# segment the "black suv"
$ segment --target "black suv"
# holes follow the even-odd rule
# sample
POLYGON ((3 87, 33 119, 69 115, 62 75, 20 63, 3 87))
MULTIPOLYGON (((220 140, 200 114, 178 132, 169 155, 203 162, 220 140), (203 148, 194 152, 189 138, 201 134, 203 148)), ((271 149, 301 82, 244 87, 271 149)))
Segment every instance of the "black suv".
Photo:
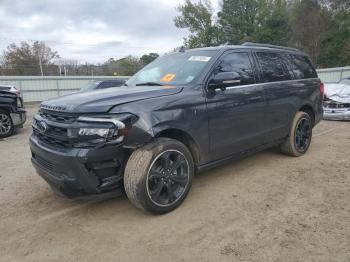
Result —
POLYGON ((22 127, 26 120, 26 111, 25 111, 22 98, 15 93, 7 91, 0 91, 0 138, 6 138, 10 136, 15 132, 15 128, 22 127))
POLYGON ((189 191, 194 173, 202 171, 233 159, 237 159, 272 146, 280 146, 282 152, 292 156, 301 156, 307 151, 311 141, 312 129, 322 118, 323 86, 305 53, 290 48, 247 43, 240 46, 227 46, 184 50, 166 55, 157 59, 130 78, 123 87, 70 95, 43 102, 33 120, 33 133, 30 139, 33 163, 37 171, 51 186, 58 193, 71 198, 112 197, 124 191, 135 206, 153 213, 163 213, 171 211, 181 204, 189 191))

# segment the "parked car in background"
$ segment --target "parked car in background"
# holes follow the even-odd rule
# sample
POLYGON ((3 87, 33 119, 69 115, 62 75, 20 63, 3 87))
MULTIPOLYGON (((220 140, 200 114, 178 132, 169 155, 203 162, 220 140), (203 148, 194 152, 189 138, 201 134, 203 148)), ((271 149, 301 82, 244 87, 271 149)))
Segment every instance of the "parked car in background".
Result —
POLYGON ((5 138, 10 136, 14 133, 15 128, 22 127, 26 120, 26 112, 24 108, 23 101, 21 97, 14 93, 6 91, 0 91, 0 138, 5 138))
POLYGON ((123 85, 126 81, 127 80, 117 79, 112 79, 108 80, 104 80, 100 81, 96 80, 91 81, 88 85, 82 87, 80 91, 80 92, 84 92, 96 90, 109 88, 114 87, 119 87, 123 85))
POLYGON ((325 94, 323 106, 324 106, 324 119, 329 120, 350 120, 350 78, 346 78, 337 83, 329 83, 325 84, 325 94))
POLYGON ((237 159, 273 146, 279 146, 283 153, 297 157, 306 153, 311 143, 313 127, 322 119, 322 109, 323 87, 308 57, 301 51, 285 47, 248 43, 241 46, 228 46, 182 50, 157 58, 128 80, 125 86, 120 88, 73 94, 43 102, 33 121, 33 133, 30 139, 32 162, 38 173, 61 195, 71 198, 111 197, 125 191, 128 197, 135 206, 149 212, 160 214, 173 210, 183 202, 190 189, 194 173, 213 168, 230 160, 237 159))
POLYGON ((2 85, 1 83, 0 87, 0 91, 6 91, 14 93, 18 96, 22 96, 21 95, 20 89, 19 91, 15 86, 11 85, 2 85))

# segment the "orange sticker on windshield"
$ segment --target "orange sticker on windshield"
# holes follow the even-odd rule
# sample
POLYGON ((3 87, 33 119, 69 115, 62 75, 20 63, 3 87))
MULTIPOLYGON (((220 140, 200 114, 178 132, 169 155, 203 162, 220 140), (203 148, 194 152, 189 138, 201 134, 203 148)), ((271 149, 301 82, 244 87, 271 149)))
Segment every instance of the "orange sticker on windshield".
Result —
POLYGON ((167 74, 159 81, 162 82, 170 82, 175 78, 176 74, 167 74))

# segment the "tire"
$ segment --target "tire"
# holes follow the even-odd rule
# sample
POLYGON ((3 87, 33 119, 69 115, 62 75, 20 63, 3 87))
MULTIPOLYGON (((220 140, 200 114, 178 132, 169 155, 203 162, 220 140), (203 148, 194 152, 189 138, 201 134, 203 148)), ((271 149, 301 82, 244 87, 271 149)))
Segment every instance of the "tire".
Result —
POLYGON ((124 185, 126 193, 130 201, 137 207, 147 212, 155 214, 161 214, 169 212, 178 207, 185 199, 190 189, 194 172, 194 166, 191 153, 185 145, 176 140, 167 138, 159 138, 154 141, 134 151, 127 162, 124 174, 124 185))
POLYGON ((7 111, 1 110, 0 111, 0 138, 6 138, 12 135, 14 131, 14 126, 10 115, 7 111))
POLYGON ((304 155, 307 151, 311 143, 312 135, 312 120, 309 114, 305 112, 299 111, 294 117, 289 135, 285 142, 280 147, 282 153, 292 156, 297 157, 304 155), (301 142, 305 139, 305 143, 301 142))

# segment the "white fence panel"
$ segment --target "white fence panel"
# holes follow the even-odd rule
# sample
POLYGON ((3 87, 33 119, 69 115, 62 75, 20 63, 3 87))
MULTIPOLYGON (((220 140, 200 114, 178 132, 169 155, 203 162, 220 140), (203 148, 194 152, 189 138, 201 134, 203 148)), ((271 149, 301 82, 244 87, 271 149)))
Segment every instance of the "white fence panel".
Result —
POLYGON ((79 91, 81 87, 87 84, 93 80, 123 79, 127 79, 130 77, 120 76, 116 77, 106 76, 97 76, 92 78, 91 76, 77 76, 57 77, 47 76, 49 77, 33 76, 0 76, 0 84, 9 85, 13 85, 17 88, 21 90, 22 95, 25 102, 38 102, 49 99, 79 91))
POLYGON ((326 83, 335 82, 339 82, 341 79, 350 77, 350 67, 339 67, 337 68, 318 69, 317 71, 318 75, 322 82, 326 83))

